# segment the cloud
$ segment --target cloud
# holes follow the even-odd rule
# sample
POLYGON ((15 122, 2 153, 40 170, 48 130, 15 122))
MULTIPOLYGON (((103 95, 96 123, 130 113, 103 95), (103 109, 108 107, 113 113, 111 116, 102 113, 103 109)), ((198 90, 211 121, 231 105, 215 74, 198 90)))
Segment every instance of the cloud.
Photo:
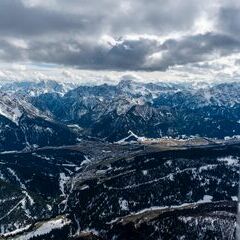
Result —
POLYGON ((5 61, 10 61, 8 62, 17 61, 22 61, 26 60, 25 53, 25 52, 20 50, 22 49, 18 46, 17 47, 15 42, 13 42, 4 40, 0 40, 0 59, 3 59, 5 61))
POLYGON ((0 58, 2 62, 14 63, 23 62, 31 62, 35 64, 49 63, 81 69, 93 70, 124 71, 167 71, 177 66, 209 61, 239 52, 240 43, 238 39, 240 12, 240 4, 233 0, 229 1, 219 0, 213 1, 183 0, 154 0, 150 1, 144 0, 124 0, 120 1, 100 0, 50 0, 46 1, 34 0, 0 0, 0 58))
POLYGON ((118 71, 122 70, 141 71, 164 71, 173 66, 204 61, 235 53, 240 50, 240 44, 239 40, 226 35, 210 33, 186 36, 178 39, 169 39, 163 42, 156 39, 146 38, 141 37, 134 39, 122 39, 116 40, 105 37, 105 41, 100 40, 96 41, 78 41, 74 39, 65 39, 61 42, 51 41, 52 42, 31 41, 24 47, 23 43, 14 41, 10 42, 5 41, 0 45, 3 51, 2 58, 10 60, 28 60, 37 63, 52 63, 61 65, 72 66, 81 69, 108 70, 114 70, 118 71))
POLYGON ((240 6, 225 6, 227 7, 222 7, 219 12, 218 21, 218 28, 222 31, 230 35, 237 36, 239 37, 240 29, 240 24, 239 26, 240 18, 240 6))
MULTIPOLYGON (((91 31, 98 30, 93 28, 94 24, 91 19, 86 20, 86 16, 84 14, 73 14, 62 11, 55 11, 41 6, 35 7, 27 6, 19 0, 0 0, 0 31, 1 35, 17 37, 23 37, 36 36, 50 34, 69 32, 74 31, 78 31, 83 33, 87 33, 91 27, 91 31)), ((93 21, 99 21, 97 16, 93 21)))
POLYGON ((40 42, 36 42, 30 46, 30 53, 29 58, 33 61, 55 63, 73 66, 84 69, 98 69, 121 70, 129 70, 160 71, 164 71, 170 67, 176 65, 182 65, 201 61, 208 60, 234 53, 239 51, 240 47, 240 42, 234 38, 220 34, 208 33, 206 34, 202 34, 184 37, 177 40, 173 39, 169 39, 162 43, 154 39, 142 38, 133 40, 125 39, 106 44, 101 43, 97 44, 94 42, 77 42, 73 40, 59 43, 51 43, 41 44, 40 42))
POLYGON ((201 34, 192 36, 188 36, 183 38, 179 40, 170 39, 163 43, 161 51, 150 56, 145 66, 152 70, 166 70, 168 67, 176 65, 182 65, 190 63, 199 62, 206 60, 210 60, 226 55, 231 54, 240 50, 240 41, 228 36, 220 34, 210 33, 205 34, 201 34))
POLYGON ((98 34, 101 35, 105 33, 111 34, 115 36, 119 36, 132 33, 139 34, 147 33, 156 34, 162 34, 166 32, 178 30, 183 30, 191 27, 191 23, 199 14, 201 9, 196 0, 175 1, 171 0, 170 1, 156 0, 149 2, 145 0, 137 0, 127 1, 91 0, 87 1, 83 0, 60 0, 56 1, 22 0, 0 0, 0 33, 13 36, 43 35, 50 33, 58 33, 63 34, 74 31, 82 35, 87 34, 90 36, 98 34))

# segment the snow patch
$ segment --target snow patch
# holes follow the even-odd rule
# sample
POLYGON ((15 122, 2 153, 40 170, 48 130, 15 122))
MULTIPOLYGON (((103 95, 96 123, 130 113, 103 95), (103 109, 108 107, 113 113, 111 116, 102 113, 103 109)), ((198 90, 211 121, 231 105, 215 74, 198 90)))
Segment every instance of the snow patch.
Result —
POLYGON ((116 143, 123 144, 127 142, 139 142, 137 141, 141 142, 146 140, 146 138, 144 137, 140 137, 135 134, 130 130, 128 132, 129 136, 126 137, 116 142, 116 143), (130 140, 133 139, 135 140, 130 140))
POLYGON ((44 222, 38 227, 31 232, 23 234, 24 235, 14 238, 16 240, 29 240, 35 237, 38 237, 47 234, 51 232, 55 229, 60 229, 67 225, 68 225, 72 222, 70 220, 65 218, 66 217, 61 217, 45 222, 44 222))
POLYGON ((22 190, 22 193, 26 196, 29 201, 31 206, 34 204, 34 200, 33 199, 29 194, 27 191, 27 189, 24 183, 22 183, 22 182, 19 177, 18 177, 16 173, 13 169, 9 168, 7 168, 8 170, 16 180, 19 184, 22 190))
POLYGON ((69 177, 64 174, 66 173, 60 173, 59 180, 59 187, 62 194, 62 196, 66 197, 64 196, 66 196, 65 189, 66 182, 70 179, 69 177))
POLYGON ((220 158, 216 159, 220 162, 223 162, 230 166, 234 166, 239 164, 239 162, 238 158, 234 158, 233 156, 227 156, 229 157, 220 158))
POLYGON ((4 237, 13 236, 18 234, 27 230, 32 226, 30 225, 28 225, 22 228, 17 229, 13 231, 6 233, 2 235, 4 237))
POLYGON ((231 197, 233 201, 238 201, 238 197, 237 196, 233 196, 231 197))
POLYGON ((209 195, 204 195, 202 200, 200 200, 196 203, 207 203, 212 202, 213 197, 209 195))
POLYGON ((90 158, 88 156, 84 156, 85 160, 84 159, 81 163, 81 167, 83 165, 87 165, 91 163, 92 162, 90 158))
POLYGON ((121 209, 121 210, 126 211, 130 210, 129 209, 128 205, 128 201, 121 198, 119 200, 119 205, 121 209))

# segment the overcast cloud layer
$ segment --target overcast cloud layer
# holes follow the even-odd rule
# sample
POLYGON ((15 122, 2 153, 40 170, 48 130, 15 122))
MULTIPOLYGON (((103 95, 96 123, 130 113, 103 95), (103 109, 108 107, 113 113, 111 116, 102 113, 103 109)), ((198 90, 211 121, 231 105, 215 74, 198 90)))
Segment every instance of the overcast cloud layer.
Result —
POLYGON ((238 69, 240 60, 239 56, 240 48, 240 6, 239 1, 223 0, 167 0, 133 0, 129 1, 95 0, 0 0, 0 59, 1 63, 0 78, 3 79, 7 74, 10 66, 17 64, 23 66, 49 64, 63 68, 69 68, 68 72, 76 74, 75 68, 88 71, 112 71, 137 73, 147 72, 151 74, 157 70, 160 77, 164 73, 171 77, 195 79, 203 73, 210 78, 227 78, 238 79, 240 74, 238 69))

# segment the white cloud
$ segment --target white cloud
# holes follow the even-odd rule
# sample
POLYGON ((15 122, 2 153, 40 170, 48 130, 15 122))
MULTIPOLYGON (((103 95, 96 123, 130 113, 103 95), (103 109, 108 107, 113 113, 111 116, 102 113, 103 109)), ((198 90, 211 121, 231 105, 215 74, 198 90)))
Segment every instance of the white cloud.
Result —
POLYGON ((19 38, 15 38, 9 37, 11 38, 6 38, 7 41, 15 47, 18 48, 24 49, 28 49, 28 44, 26 40, 19 38))

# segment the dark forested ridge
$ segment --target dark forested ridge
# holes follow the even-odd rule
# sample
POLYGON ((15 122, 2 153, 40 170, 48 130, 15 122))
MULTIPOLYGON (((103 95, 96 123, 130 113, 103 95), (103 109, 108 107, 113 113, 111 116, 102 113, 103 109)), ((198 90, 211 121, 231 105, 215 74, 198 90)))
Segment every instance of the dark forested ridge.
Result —
POLYGON ((184 146, 164 147, 158 144, 145 144, 135 143, 115 144, 100 142, 83 142, 78 145, 66 147, 40 149, 24 153, 8 153, 0 155, 0 163, 1 181, 1 188, 4 193, 1 197, 1 207, 2 217, 0 221, 3 233, 27 227, 21 234, 14 234, 16 240, 20 236, 29 239, 145 239, 151 235, 151 239, 193 239, 197 236, 201 236, 201 239, 221 239, 223 235, 228 239, 234 239, 236 218, 238 186, 238 175, 240 147, 238 142, 192 146, 184 146), (38 237, 34 236, 37 232, 41 233, 38 237), (31 225, 37 221, 37 225, 31 225), (44 234, 46 227, 48 231, 44 234))

